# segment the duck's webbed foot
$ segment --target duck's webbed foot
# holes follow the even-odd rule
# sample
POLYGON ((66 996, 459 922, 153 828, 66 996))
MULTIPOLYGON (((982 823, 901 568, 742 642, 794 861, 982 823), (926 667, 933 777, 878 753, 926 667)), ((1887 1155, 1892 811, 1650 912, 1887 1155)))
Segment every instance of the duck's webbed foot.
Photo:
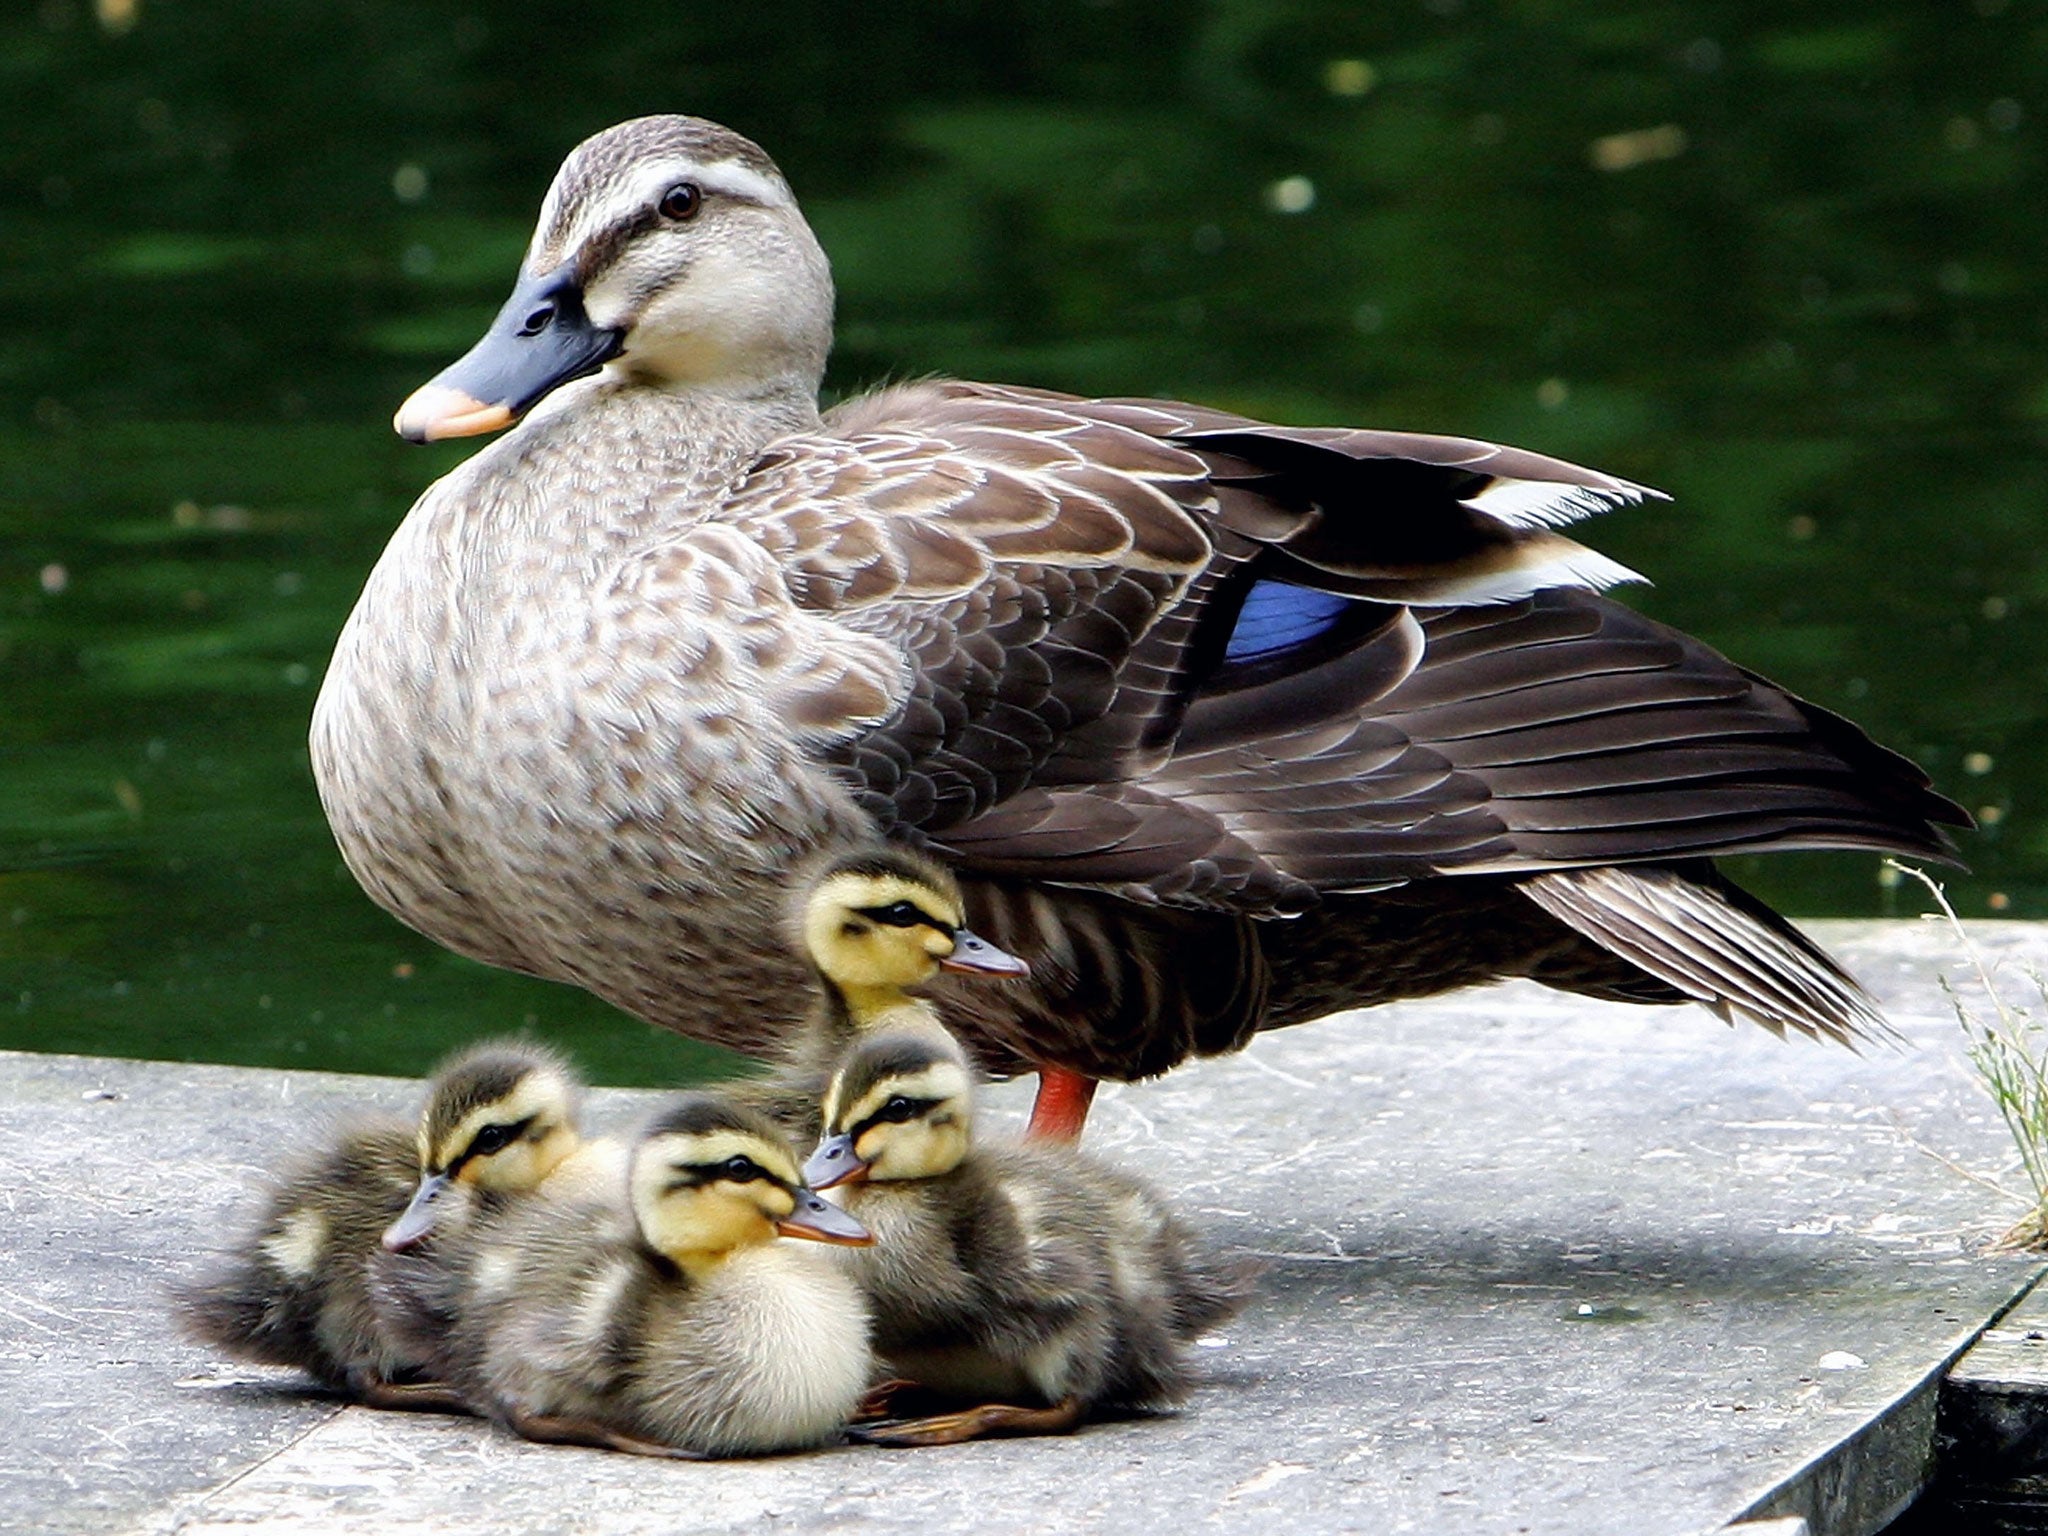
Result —
POLYGON ((439 1382, 396 1383, 378 1378, 370 1378, 356 1383, 356 1394, 363 1404, 379 1410, 425 1412, 451 1414, 468 1414, 472 1411, 468 1402, 451 1387, 439 1382))
POLYGON ((850 1421, 856 1423, 888 1418, 894 1400, 906 1393, 923 1390, 920 1383, 905 1378, 895 1377, 880 1382, 869 1388, 856 1406, 850 1421))
POLYGON ((581 1446, 650 1457, 696 1461, 709 1459, 703 1453, 650 1440, 624 1433, 594 1420, 564 1416, 536 1414, 516 1410, 507 1414, 506 1423, 522 1436, 538 1442, 581 1446))
POLYGON ((933 1417, 854 1427, 848 1430, 849 1437, 865 1443, 895 1447, 922 1447, 953 1444, 981 1438, 1063 1434, 1073 1432, 1086 1418, 1085 1406, 1079 1398, 1069 1397, 1049 1407, 1033 1408, 1010 1404, 989 1404, 933 1417))

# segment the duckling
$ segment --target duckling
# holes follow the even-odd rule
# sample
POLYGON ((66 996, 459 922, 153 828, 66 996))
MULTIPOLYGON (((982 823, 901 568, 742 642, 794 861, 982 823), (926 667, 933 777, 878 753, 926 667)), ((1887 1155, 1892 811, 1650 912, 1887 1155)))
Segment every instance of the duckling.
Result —
POLYGON ((858 1405, 871 1377, 867 1305, 854 1280, 814 1251, 775 1241, 777 1234, 837 1244, 870 1242, 862 1225, 803 1186, 794 1153, 768 1116, 721 1095, 693 1092, 652 1121, 632 1151, 626 1199, 539 1197, 472 1228, 470 1261, 456 1278, 453 1382, 474 1407, 533 1439, 692 1459, 816 1446, 834 1439, 858 1405))
POLYGON ((381 1236, 383 1249, 405 1251, 434 1231, 444 1218, 452 1192, 459 1191, 485 1206, 547 1186, 566 1192, 572 1185, 601 1187, 610 1175, 623 1173, 624 1148, 610 1138, 586 1142, 579 1130, 583 1082, 559 1055, 525 1041, 493 1041, 468 1049, 446 1064, 436 1076, 417 1133, 417 1183, 406 1206, 381 1236))
POLYGON ((439 1172, 461 1181, 464 1198, 487 1204, 533 1188, 575 1156, 581 1146, 576 1126, 581 1084, 560 1056, 524 1041, 497 1041, 473 1048, 446 1062, 431 1079, 417 1127, 394 1117, 360 1119, 287 1166, 270 1187, 260 1219, 209 1277, 177 1289, 173 1308, 186 1335, 245 1360, 300 1368, 320 1381, 379 1407, 447 1409, 461 1405, 422 1371, 427 1357, 421 1343, 394 1329, 373 1297, 369 1266, 387 1232, 410 1223, 414 1242, 449 1213, 442 1186, 421 1178, 421 1164, 438 1148, 439 1172))
POLYGON ((943 866, 905 848, 881 844, 833 859, 809 884, 795 914, 795 928, 821 982, 822 999, 768 1077, 737 1086, 740 1098, 769 1112, 803 1145, 813 1144, 820 1133, 819 1104, 834 1068, 850 1044, 864 1033, 901 1024, 938 1022, 932 1003, 909 992, 944 972, 1001 979, 1027 977, 1030 966, 967 929, 958 881, 943 866))
POLYGON ((587 1195, 607 1199, 624 1188, 627 1148, 614 1138, 583 1139, 577 1129, 583 1084, 564 1060, 525 1043, 498 1042, 468 1051, 444 1070, 441 1091, 431 1095, 417 1135, 418 1181, 403 1211, 388 1226, 368 1259, 370 1299, 378 1331, 428 1380, 439 1382, 449 1372, 448 1338, 456 1320, 446 1306, 447 1272, 467 1261, 464 1234, 472 1221, 539 1190, 561 1199, 587 1195))
POLYGON ((1206 1253, 1155 1192, 1117 1171, 1064 1147, 1043 1143, 997 1147, 972 1142, 972 1076, 960 1045, 945 1029, 921 1020, 867 1035, 854 1044, 832 1079, 821 1111, 827 1134, 803 1170, 815 1189, 846 1185, 843 1205, 876 1235, 874 1246, 846 1258, 876 1309, 876 1350, 898 1376, 975 1408, 854 1431, 859 1438, 890 1445, 945 1444, 992 1434, 1067 1433, 1097 1408, 1152 1409, 1178 1402, 1189 1390, 1186 1343, 1236 1312, 1248 1297, 1250 1274, 1206 1253))

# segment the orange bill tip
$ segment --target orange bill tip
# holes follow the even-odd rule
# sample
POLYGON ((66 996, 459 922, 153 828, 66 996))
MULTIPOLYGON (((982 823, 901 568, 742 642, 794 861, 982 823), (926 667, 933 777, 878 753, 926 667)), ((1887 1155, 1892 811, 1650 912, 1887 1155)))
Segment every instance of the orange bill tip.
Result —
POLYGON ((487 404, 458 389, 429 382, 413 392, 395 414, 393 427, 403 438, 416 443, 427 443, 497 431, 511 425, 515 418, 511 409, 503 403, 487 404))

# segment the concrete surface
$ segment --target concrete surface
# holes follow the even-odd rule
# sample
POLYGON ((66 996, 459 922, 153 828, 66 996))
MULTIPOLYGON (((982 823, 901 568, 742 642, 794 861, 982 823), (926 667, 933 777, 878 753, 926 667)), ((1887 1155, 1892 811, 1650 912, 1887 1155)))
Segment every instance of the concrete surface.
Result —
MULTIPOLYGON (((1136 1532, 1189 1530, 1690 1534, 1735 1521, 1805 1516, 1815 1536, 1863 1536, 1905 1504, 1929 1476, 1934 1391, 1946 1366, 2037 1274, 2036 1262, 1981 1251, 2021 1211, 1978 1180, 2016 1180, 2004 1131, 1969 1075, 1940 973, 1971 986, 1960 950, 1940 927, 1897 923, 1815 925, 1884 998, 1914 1049, 1863 1055, 1726 1027, 1699 1010, 1602 1006, 1518 986, 1381 1011, 1267 1037, 1242 1056, 1103 1095, 1089 1145, 1172 1190, 1216 1241, 1264 1256, 1269 1271, 1255 1307, 1201 1351, 1207 1385, 1176 1417, 1093 1426, 1071 1440, 993 1443, 919 1452, 854 1448, 770 1461, 683 1466, 521 1443, 482 1423, 349 1409, 268 1373, 212 1358, 171 1334, 162 1295, 246 1209, 248 1182, 337 1105, 411 1103, 412 1086, 380 1079, 0 1054, 0 1163, 9 1169, 0 1260, 0 1528, 56 1532, 654 1532, 703 1531, 1136 1532)), ((2048 967, 2048 926, 1987 923, 1977 937, 1993 958, 2048 967)), ((594 1119, 627 1122, 657 1096, 601 1094, 594 1119)), ((990 1095, 1015 1110, 1021 1084, 990 1095)))

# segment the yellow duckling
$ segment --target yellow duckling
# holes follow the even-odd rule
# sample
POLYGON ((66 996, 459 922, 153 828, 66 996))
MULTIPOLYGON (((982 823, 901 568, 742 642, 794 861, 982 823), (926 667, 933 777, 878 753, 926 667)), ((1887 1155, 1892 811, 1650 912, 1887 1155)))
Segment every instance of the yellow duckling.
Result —
POLYGON ((539 1198, 470 1228, 468 1261, 454 1278, 451 1380, 468 1403, 530 1438, 664 1456, 701 1457, 769 1452, 825 1444, 838 1436, 872 1379, 867 1304, 853 1280, 815 1250, 775 1240, 780 1235, 837 1244, 869 1242, 863 1226, 804 1187, 787 1140, 765 1115, 718 1094, 685 1095, 646 1128, 632 1153, 626 1200, 539 1198))
POLYGON ((582 1187, 602 1188, 607 1178, 624 1173, 624 1147, 608 1138, 585 1142, 579 1130, 583 1082, 562 1057, 526 1042, 491 1042, 464 1052, 441 1071, 422 1115, 416 1138, 418 1181, 405 1207, 382 1235, 382 1247, 394 1253, 413 1247, 446 1220, 452 1195, 458 1192, 488 1208, 494 1200, 524 1195, 545 1186, 564 1193, 582 1187))
POLYGON ((958 883, 946 868, 905 848, 879 845, 835 859, 810 884, 796 916, 801 943, 821 979, 822 1001, 769 1078, 737 1087, 740 1097, 772 1113, 802 1144, 809 1145, 819 1134, 818 1105, 834 1067, 851 1041, 866 1033, 899 1024, 936 1023, 938 1015, 931 1002, 910 992, 944 971, 1002 980, 1028 976, 1029 965, 968 930, 958 883))
POLYGON ((1248 1296, 1248 1273, 1208 1255, 1156 1194, 1136 1181, 1070 1149, 1043 1143, 996 1147, 972 1142, 973 1081, 964 1052, 948 1032, 926 1021, 859 1038, 835 1073, 822 1105, 826 1136, 803 1170, 815 1189, 847 1186, 843 1204, 876 1235, 873 1246, 845 1258, 875 1308, 875 1349, 896 1376, 971 1406, 960 1411, 856 1431, 860 1438, 891 1445, 944 1444, 990 1434, 1065 1433, 1100 1408, 1151 1409, 1177 1402, 1190 1390, 1186 1344, 1239 1309, 1248 1296))
POLYGON ((499 1041, 477 1046, 446 1062, 431 1079, 417 1128, 393 1117, 361 1120, 288 1166, 270 1186, 260 1219, 210 1276, 178 1290, 173 1306, 186 1334, 244 1360, 298 1368, 375 1406, 443 1408, 457 1405, 432 1379, 423 1347, 389 1327, 373 1299, 369 1262, 391 1228, 410 1223, 414 1242, 433 1225, 432 1193, 420 1181, 420 1165, 430 1144, 445 1154, 441 1169, 458 1168, 463 1188, 487 1204, 534 1189, 583 1149, 576 1125, 582 1087, 573 1070, 556 1054, 524 1041, 499 1041))

